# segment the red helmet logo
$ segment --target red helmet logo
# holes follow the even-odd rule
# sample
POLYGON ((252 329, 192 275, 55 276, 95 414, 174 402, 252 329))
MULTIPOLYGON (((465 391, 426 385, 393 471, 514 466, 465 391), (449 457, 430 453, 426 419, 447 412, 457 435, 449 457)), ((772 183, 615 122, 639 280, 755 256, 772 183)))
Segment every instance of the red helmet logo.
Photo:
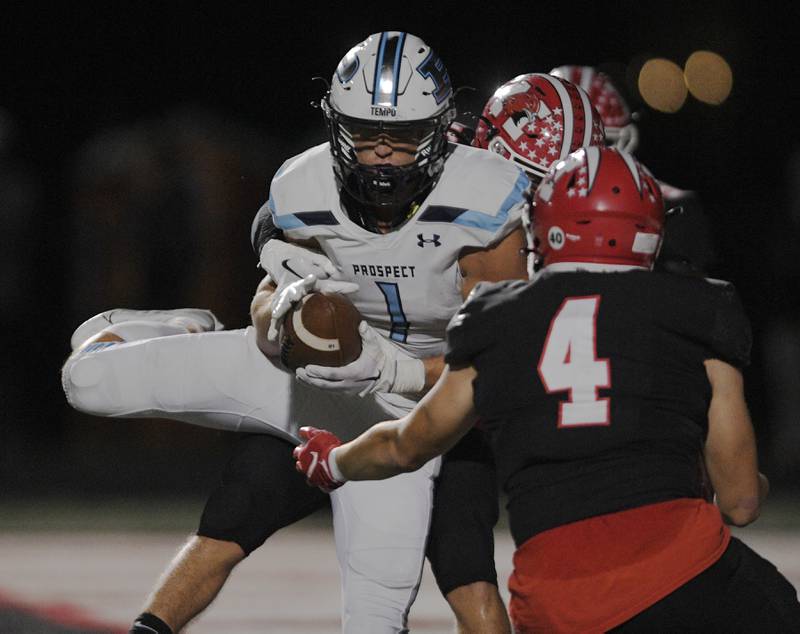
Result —
POLYGON ((535 179, 542 178, 551 164, 579 147, 603 144, 604 134, 601 119, 592 106, 586 93, 571 82, 545 74, 526 74, 517 77, 498 88, 483 110, 473 144, 497 153, 517 163, 535 179))

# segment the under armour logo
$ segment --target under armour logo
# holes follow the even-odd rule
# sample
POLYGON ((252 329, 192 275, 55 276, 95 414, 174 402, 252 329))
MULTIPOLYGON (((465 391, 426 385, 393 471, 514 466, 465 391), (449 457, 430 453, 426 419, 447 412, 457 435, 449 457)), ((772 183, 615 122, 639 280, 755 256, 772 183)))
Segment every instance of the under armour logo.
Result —
POLYGON ((418 246, 424 248, 425 244, 432 243, 436 247, 442 246, 440 240, 439 242, 440 235, 436 234, 433 234, 433 237, 429 239, 424 237, 421 233, 417 235, 418 241, 418 246))

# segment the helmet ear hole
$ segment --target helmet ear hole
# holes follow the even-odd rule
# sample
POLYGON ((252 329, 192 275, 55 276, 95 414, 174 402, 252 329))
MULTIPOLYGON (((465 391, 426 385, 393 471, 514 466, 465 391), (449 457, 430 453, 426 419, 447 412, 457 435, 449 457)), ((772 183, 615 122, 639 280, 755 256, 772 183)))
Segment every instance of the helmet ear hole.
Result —
POLYGON ((612 192, 615 194, 619 194, 620 192, 620 188, 617 186, 613 186, 612 188, 612 192))
POLYGON ((609 246, 611 247, 615 247, 616 245, 616 240, 614 239, 610 239, 608 242, 609 246))

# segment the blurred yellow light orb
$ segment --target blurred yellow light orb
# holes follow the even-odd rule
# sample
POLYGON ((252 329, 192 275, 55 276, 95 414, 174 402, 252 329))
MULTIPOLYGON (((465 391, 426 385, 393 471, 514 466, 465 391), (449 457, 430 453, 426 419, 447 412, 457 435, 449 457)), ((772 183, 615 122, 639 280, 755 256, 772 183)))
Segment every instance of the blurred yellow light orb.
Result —
POLYGON ((695 98, 704 103, 712 105, 719 105, 725 101, 731 92, 733 80, 731 68, 724 58, 717 54, 709 51, 696 51, 687 60, 684 71, 685 79, 688 89, 695 98))
POLYGON ((644 101, 653 109, 667 113, 676 113, 683 105, 687 96, 687 89, 681 68, 672 61, 661 58, 655 58, 647 61, 641 68, 638 78, 638 89, 644 101))

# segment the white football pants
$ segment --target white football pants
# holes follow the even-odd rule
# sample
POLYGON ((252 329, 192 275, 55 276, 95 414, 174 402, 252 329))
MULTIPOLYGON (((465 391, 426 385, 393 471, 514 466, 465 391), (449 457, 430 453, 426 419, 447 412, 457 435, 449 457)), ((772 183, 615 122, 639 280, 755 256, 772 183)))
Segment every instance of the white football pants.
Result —
MULTIPOLYGON (((63 389, 72 407, 97 416, 166 418, 221 430, 269 433, 298 443, 298 428, 307 425, 328 429, 347 441, 377 422, 405 415, 413 402, 387 395, 360 397, 335 394, 307 386, 263 356, 257 348, 253 329, 238 330, 178 335, 117 344, 74 356, 67 361, 62 372, 63 389)), ((342 625, 347 634, 397 633, 405 631, 408 611, 419 586, 432 504, 433 482, 440 464, 437 457, 418 471, 381 481, 349 483, 332 494, 334 529, 342 580, 342 625)))

